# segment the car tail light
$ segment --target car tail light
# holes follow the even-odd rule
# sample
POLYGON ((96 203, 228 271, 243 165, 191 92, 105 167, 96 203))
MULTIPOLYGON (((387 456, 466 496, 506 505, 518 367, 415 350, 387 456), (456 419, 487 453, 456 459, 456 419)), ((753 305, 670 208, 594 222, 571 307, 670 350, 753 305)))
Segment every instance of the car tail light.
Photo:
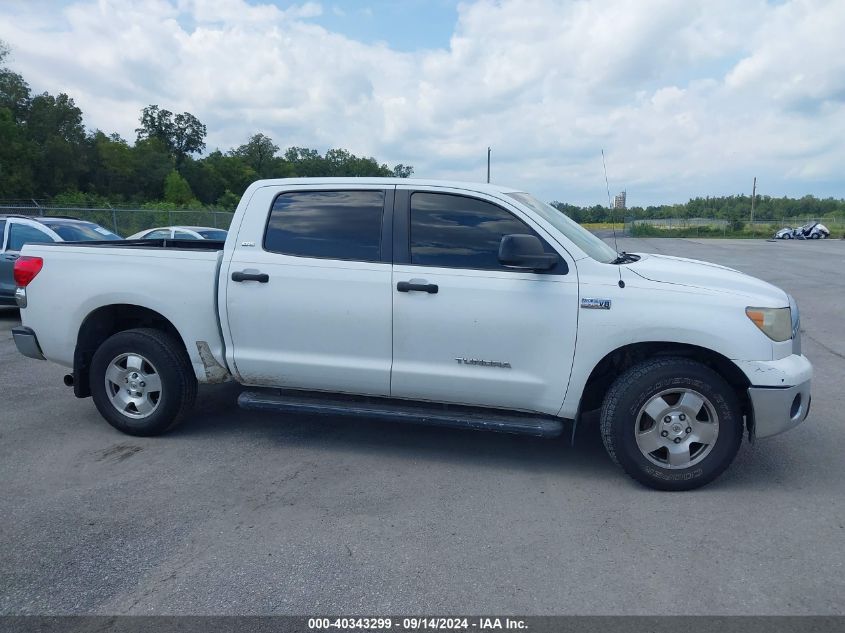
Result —
POLYGON ((36 276, 42 269, 44 260, 40 257, 22 256, 15 261, 14 265, 13 274, 15 282, 18 287, 26 287, 36 276))

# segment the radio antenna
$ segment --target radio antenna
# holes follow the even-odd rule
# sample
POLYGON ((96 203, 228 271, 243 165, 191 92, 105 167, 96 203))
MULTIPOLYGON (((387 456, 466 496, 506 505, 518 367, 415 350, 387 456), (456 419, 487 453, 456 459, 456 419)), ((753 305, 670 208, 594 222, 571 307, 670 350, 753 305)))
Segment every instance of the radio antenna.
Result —
POLYGON ((601 152, 605 180, 608 202, 608 207, 610 214, 611 223, 613 232, 614 245, 614 249, 618 253, 617 237, 615 227, 615 220, 613 212, 613 207, 611 203, 611 198, 607 173, 604 151, 602 147, 601 152))

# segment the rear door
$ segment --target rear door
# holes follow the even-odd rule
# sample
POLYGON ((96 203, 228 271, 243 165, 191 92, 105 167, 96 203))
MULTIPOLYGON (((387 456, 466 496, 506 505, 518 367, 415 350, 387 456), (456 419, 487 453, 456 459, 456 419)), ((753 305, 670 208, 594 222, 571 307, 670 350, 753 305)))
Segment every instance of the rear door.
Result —
POLYGON ((39 227, 37 223, 25 219, 9 218, 6 225, 2 252, 0 252, 0 302, 8 304, 13 302, 16 287, 13 275, 14 264, 20 255, 23 245, 30 243, 51 243, 57 241, 61 241, 56 234, 48 229, 39 227))
POLYGON ((578 280, 574 263, 566 251, 530 222, 530 217, 500 198, 460 191, 418 189, 398 187, 396 197, 393 290, 393 362, 391 394, 396 397, 541 412, 556 415, 562 404, 572 365, 577 325, 578 280), (507 269, 497 260, 501 237, 510 234, 532 234, 538 236, 547 252, 557 252, 561 260, 553 270, 539 273, 507 269))
POLYGON ((392 347, 391 228, 394 187, 359 185, 274 187, 262 187, 254 194, 242 221, 226 275, 226 317, 229 336, 227 358, 245 384, 387 396, 389 392, 392 347))

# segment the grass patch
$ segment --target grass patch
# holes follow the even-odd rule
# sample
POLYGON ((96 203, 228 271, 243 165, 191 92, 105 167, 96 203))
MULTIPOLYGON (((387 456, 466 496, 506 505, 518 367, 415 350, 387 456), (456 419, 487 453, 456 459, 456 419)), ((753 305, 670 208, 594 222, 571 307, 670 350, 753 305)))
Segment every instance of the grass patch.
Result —
POLYGON ((621 231, 624 227, 623 222, 617 222, 613 223, 609 222, 595 222, 593 223, 580 223, 582 227, 588 230, 605 229, 609 230, 615 227, 621 231))

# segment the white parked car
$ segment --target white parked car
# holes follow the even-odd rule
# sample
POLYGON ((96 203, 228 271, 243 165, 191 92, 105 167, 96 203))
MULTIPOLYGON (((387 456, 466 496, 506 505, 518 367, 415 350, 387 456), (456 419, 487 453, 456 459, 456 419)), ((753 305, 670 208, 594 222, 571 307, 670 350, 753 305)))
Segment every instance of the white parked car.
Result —
POLYGON ((694 260, 643 253, 619 253, 550 206, 519 190, 493 185, 402 179, 315 178, 259 181, 248 187, 237 209, 225 246, 200 240, 175 244, 27 245, 14 270, 23 325, 12 330, 20 352, 73 368, 64 380, 79 398, 89 396, 108 423, 130 435, 160 435, 186 416, 196 397, 198 384, 235 380, 249 387, 239 397, 241 407, 293 414, 348 415, 540 436, 556 436, 581 421, 587 411, 600 410, 600 431, 609 454, 631 477, 654 488, 685 491, 713 480, 733 461, 745 434, 762 439, 799 425, 809 413, 812 367, 801 351, 798 306, 784 290, 730 268, 694 260))
POLYGON ((125 239, 130 240, 137 240, 142 239, 146 240, 169 239, 210 240, 226 241, 228 232, 222 229, 210 227, 186 226, 171 226, 169 227, 160 227, 148 229, 134 234, 125 239))

